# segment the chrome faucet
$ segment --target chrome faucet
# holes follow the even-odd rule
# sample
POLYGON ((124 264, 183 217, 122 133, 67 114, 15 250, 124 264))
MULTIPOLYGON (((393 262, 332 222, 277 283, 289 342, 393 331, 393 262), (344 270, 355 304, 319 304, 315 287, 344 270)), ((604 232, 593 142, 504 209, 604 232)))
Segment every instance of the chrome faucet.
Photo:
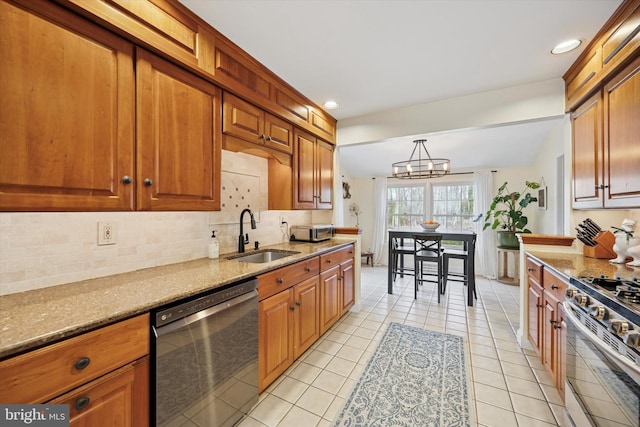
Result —
POLYGON ((245 213, 249 213, 251 225, 251 229, 256 229, 256 223, 254 218, 254 214, 252 213, 250 209, 246 208, 241 212, 240 217, 240 233, 238 243, 238 253, 245 253, 245 244, 249 243, 248 233, 245 235, 243 231, 243 217, 245 213))

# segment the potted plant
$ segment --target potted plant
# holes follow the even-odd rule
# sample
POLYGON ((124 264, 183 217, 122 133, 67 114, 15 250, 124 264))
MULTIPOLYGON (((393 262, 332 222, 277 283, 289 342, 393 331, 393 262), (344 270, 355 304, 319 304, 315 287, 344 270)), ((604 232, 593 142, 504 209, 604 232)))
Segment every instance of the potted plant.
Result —
POLYGON ((520 192, 512 192, 507 188, 508 183, 506 182, 500 187, 489 208, 485 215, 485 221, 483 231, 489 227, 494 230, 499 229, 498 234, 498 246, 510 248, 519 248, 519 243, 515 234, 518 233, 532 233, 526 227, 528 223, 528 219, 522 212, 529 204, 538 200, 529 190, 535 190, 540 187, 540 183, 526 181, 524 190, 520 192))

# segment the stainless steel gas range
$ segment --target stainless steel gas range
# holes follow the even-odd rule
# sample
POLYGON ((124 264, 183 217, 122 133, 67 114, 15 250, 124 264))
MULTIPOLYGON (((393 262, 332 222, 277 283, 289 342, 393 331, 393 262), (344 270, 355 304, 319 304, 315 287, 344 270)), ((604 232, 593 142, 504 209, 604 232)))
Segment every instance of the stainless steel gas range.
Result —
POLYGON ((566 405, 569 421, 578 427, 589 426, 625 426, 640 427, 640 279, 631 279, 596 277, 571 277, 564 304, 567 328, 566 357, 566 405))

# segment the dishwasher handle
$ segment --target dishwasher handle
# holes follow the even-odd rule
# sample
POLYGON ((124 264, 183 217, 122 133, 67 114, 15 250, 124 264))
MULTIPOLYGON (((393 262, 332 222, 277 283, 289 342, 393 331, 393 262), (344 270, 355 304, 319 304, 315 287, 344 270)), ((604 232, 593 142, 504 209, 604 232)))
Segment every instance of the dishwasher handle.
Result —
POLYGON ((153 326, 151 327, 156 338, 160 337, 190 324, 211 316, 237 305, 255 298, 257 303, 258 293, 256 290, 254 290, 234 298, 185 317, 159 327, 153 326))

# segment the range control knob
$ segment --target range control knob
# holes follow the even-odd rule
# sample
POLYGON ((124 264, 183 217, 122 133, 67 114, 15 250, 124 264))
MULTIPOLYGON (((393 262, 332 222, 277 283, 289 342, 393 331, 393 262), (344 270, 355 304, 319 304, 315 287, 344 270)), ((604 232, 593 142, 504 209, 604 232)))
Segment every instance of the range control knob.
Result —
POLYGON ((586 295, 581 293, 577 293, 574 297, 574 301, 580 306, 585 307, 588 305, 589 301, 589 297, 586 295))
POLYGON ((608 312, 604 306, 597 305, 593 305, 589 307, 589 313, 591 317, 601 320, 606 320, 608 317, 608 312))
POLYGON ((610 325, 609 328, 610 331, 617 334, 621 336, 623 336, 628 333, 629 329, 629 327, 628 322, 621 320, 613 320, 610 325))
POLYGON ((628 331, 623 337, 623 342, 628 346, 632 348, 636 348, 640 347, 640 333, 636 331, 628 331))
POLYGON ((565 297, 568 299, 574 298, 575 294, 576 296, 577 290, 574 288, 567 288, 565 292, 565 297))

